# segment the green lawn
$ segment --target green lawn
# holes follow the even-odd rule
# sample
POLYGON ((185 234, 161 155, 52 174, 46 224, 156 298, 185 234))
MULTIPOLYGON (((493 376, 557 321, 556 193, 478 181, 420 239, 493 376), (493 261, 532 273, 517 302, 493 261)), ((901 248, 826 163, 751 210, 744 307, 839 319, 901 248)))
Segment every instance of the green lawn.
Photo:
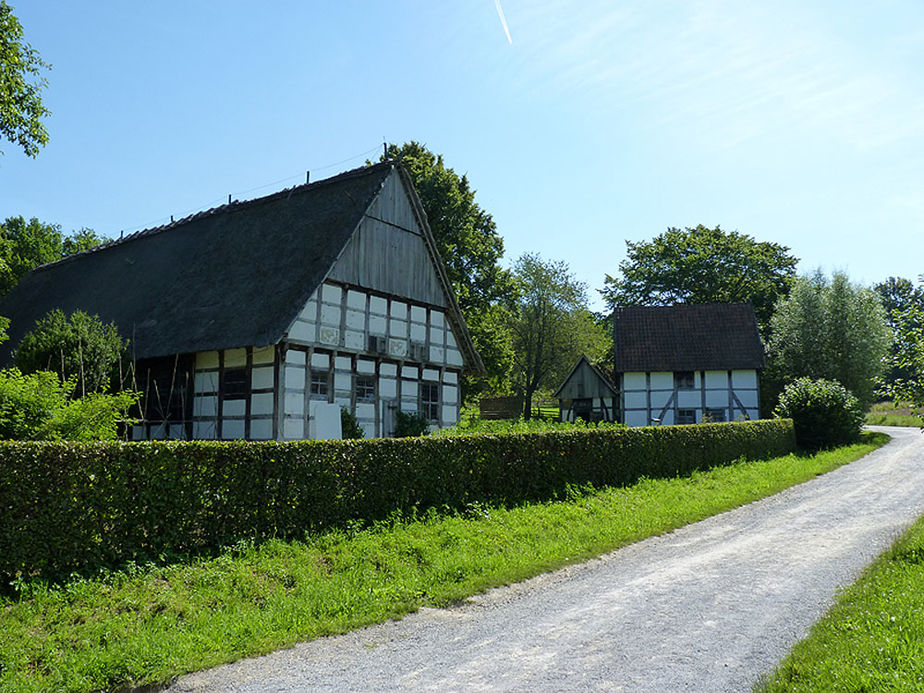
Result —
POLYGON ((920 414, 920 410, 904 403, 896 404, 892 402, 881 402, 873 405, 867 414, 865 424, 870 425, 924 427, 924 418, 920 414))
POLYGON ((756 688, 763 693, 805 691, 883 692, 890 691, 924 691, 924 516, 893 546, 869 567, 859 581, 843 592, 836 605, 812 628, 809 637, 797 644, 767 683, 756 688))
POLYGON ((681 526, 777 492, 856 459, 886 442, 887 436, 867 433, 863 443, 810 457, 793 455, 768 461, 742 462, 675 479, 644 480, 630 487, 575 491, 568 500, 505 508, 473 505, 464 515, 432 515, 414 520, 398 520, 369 529, 330 532, 297 542, 271 541, 259 546, 243 544, 215 558, 166 567, 133 567, 92 580, 79 580, 59 589, 23 584, 19 599, 0 600, 0 691, 86 691, 162 682, 182 673, 292 645, 298 641, 341 632, 404 615, 422 606, 443 606, 498 585, 518 581, 681 526))

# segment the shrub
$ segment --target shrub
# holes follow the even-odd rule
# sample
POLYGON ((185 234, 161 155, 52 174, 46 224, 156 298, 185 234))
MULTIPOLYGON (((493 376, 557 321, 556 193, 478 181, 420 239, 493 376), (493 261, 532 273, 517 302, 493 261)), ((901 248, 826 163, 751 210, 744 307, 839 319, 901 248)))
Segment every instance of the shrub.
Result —
POLYGON ((365 437, 365 433, 363 429, 359 424, 354 414, 346 407, 341 407, 341 435, 342 439, 361 439, 365 437))
POLYGON ((394 436, 398 438, 407 437, 417 437, 425 435, 429 432, 429 421, 421 414, 398 411, 396 417, 396 422, 394 436))
POLYGON ((776 416, 793 419, 796 441, 801 447, 811 450, 827 448, 851 442, 858 438, 864 418, 862 409, 856 397, 836 381, 799 378, 786 386, 774 412, 776 416))

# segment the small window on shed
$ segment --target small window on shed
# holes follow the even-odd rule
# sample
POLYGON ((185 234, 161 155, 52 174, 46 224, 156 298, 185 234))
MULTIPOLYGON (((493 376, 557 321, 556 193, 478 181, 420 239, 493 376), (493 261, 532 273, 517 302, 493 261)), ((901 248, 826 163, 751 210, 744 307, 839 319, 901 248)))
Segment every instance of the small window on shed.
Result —
POLYGON ((229 368, 224 370, 223 377, 222 398, 226 400, 231 399, 242 399, 247 397, 248 393, 248 381, 246 368, 229 368))
POLYGON ((678 409, 676 422, 678 425, 695 424, 695 409, 678 409))
POLYGON ((693 371, 679 371, 674 373, 674 385, 677 390, 687 390, 694 389, 695 384, 694 373, 693 371))

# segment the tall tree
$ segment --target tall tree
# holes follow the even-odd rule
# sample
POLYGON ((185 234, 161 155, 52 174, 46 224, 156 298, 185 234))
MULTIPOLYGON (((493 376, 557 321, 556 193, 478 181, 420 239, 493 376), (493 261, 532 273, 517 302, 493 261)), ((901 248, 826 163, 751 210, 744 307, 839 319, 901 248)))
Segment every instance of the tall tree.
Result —
POLYGON ((884 377, 885 392, 899 381, 906 382, 913 378, 913 371, 901 364, 905 341, 908 335, 924 326, 924 322, 919 322, 918 316, 924 315, 924 286, 916 287, 909 279, 890 277, 885 281, 875 285, 874 289, 879 295, 886 312, 888 322, 893 338, 889 354, 888 365, 884 377))
POLYGON ((838 381, 855 395, 865 408, 872 403, 876 380, 882 372, 890 340, 885 312, 875 291, 851 284, 846 274, 836 271, 830 281, 818 271, 811 277, 799 278, 794 284, 788 297, 780 302, 772 319, 772 334, 768 347, 770 375, 780 384, 784 385, 800 377, 838 381))
MULTIPOLYGON (((422 144, 412 141, 399 146, 394 144, 388 145, 385 157, 400 161, 408 172, 415 186, 437 246, 473 339, 488 372, 488 383, 493 387, 502 389, 507 380, 512 362, 509 327, 510 317, 509 302, 516 290, 510 273, 498 264, 503 256, 503 240, 491 215, 479 206, 467 177, 446 166, 441 155, 434 154, 422 144)), ((467 378, 463 381, 463 392, 467 395, 478 388, 478 384, 467 378)))
POLYGON ((586 285, 576 280, 563 261, 544 261, 538 254, 523 254, 516 263, 514 272, 519 291, 516 318, 513 323, 514 365, 513 380, 517 390, 523 393, 525 419, 530 417, 533 396, 539 388, 555 386, 583 352, 593 360, 603 357, 610 345, 605 328, 597 323, 587 307, 586 285))
POLYGON ((619 264, 620 278, 607 275, 602 295, 612 305, 671 305, 679 303, 697 304, 731 302, 749 302, 753 305, 762 334, 767 335, 767 328, 776 302, 787 293, 793 280, 798 259, 789 254, 789 248, 775 243, 759 242, 745 234, 724 231, 718 226, 712 229, 699 225, 694 228, 671 228, 651 241, 627 242, 627 257, 619 264))
POLYGON ((37 51, 25 42, 22 26, 5 0, 0 0, 0 136, 21 147, 28 156, 35 157, 41 147, 48 142, 48 134, 42 120, 50 114, 42 100, 42 91, 47 85, 47 81, 42 75, 42 71, 49 66, 41 60, 37 51))

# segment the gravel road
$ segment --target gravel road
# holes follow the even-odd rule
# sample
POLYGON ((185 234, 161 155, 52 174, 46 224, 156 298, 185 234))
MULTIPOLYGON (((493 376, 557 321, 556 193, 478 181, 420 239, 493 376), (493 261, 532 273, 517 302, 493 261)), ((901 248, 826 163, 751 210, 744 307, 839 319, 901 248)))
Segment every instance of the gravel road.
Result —
POLYGON ((404 619, 341 636, 300 644, 294 648, 183 677, 167 690, 175 693, 226 691, 257 693, 292 691, 748 691, 761 674, 768 673, 832 602, 838 589, 854 581, 863 567, 890 544, 924 509, 924 436, 916 429, 878 428, 893 436, 893 442, 859 461, 767 499, 616 551, 602 558, 481 595, 454 609, 425 609, 404 619))

